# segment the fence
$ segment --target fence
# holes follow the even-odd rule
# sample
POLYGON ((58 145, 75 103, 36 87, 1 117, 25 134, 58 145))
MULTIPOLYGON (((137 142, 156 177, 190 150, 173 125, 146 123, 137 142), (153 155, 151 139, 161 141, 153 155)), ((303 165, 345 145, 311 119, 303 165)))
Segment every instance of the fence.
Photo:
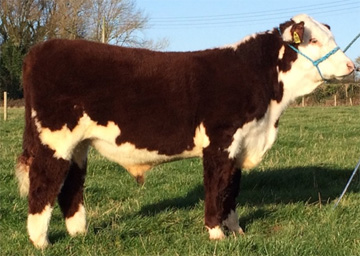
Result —
POLYGON ((3 116, 5 122, 7 119, 7 92, 5 91, 3 95, 4 107, 4 118, 3 116))
POLYGON ((315 91, 308 95, 297 99, 293 105, 298 106, 311 106, 318 105, 333 106, 346 105, 351 106, 356 105, 360 105, 360 83, 349 82, 351 83, 335 84, 324 84, 317 88, 315 91))
MULTIPOLYGON (((325 106, 340 106, 346 105, 351 106, 360 105, 360 82, 349 82, 351 83, 335 84, 324 84, 319 87, 312 93, 306 96, 298 98, 292 105, 295 106, 303 106, 301 107, 310 106, 322 105, 325 106)), ((5 121, 7 118, 7 106, 8 108, 7 94, 8 93, 4 92, 3 97, 4 110, 3 117, 5 121)), ((23 106, 23 100, 18 100, 15 106, 23 106)))

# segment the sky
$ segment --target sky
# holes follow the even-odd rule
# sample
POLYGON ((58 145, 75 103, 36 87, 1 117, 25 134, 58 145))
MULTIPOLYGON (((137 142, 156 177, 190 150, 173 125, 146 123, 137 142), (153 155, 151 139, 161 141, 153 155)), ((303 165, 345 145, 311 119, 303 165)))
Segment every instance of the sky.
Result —
MULTIPOLYGON (((330 25, 336 41, 342 50, 360 33, 360 0, 304 0, 300 1, 288 0, 136 0, 136 5, 148 18, 148 27, 141 33, 144 38, 156 41, 165 39, 170 43, 164 51, 191 51, 217 47, 237 42, 248 35, 269 30, 288 20, 297 14, 306 13, 321 22, 330 25)), ((360 56, 360 37, 345 53, 353 60, 360 56)))

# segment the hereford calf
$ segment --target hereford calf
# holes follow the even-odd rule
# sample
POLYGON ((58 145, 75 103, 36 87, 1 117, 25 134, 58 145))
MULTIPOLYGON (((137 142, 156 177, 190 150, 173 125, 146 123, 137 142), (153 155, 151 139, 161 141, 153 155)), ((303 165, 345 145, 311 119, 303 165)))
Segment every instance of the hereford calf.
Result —
POLYGON ((28 195, 28 216, 27 227, 30 238, 36 247, 45 248, 48 244, 47 232, 52 210, 57 198, 65 219, 66 226, 70 235, 86 233, 85 209, 83 199, 83 189, 86 171, 88 147, 92 146, 110 160, 118 163, 129 171, 138 181, 142 181, 145 172, 160 163, 191 157, 203 157, 205 196, 205 223, 211 239, 223 239, 223 226, 236 233, 242 233, 235 210, 242 169, 256 166, 273 143, 276 137, 279 117, 289 103, 297 97, 311 92, 326 79, 348 75, 354 70, 354 65, 337 46, 328 27, 305 15, 299 15, 269 31, 252 35, 233 45, 220 48, 194 52, 158 52, 142 49, 126 48, 79 40, 52 40, 38 45, 31 49, 24 62, 23 77, 25 100, 25 125, 23 151, 18 161, 16 174, 19 180, 21 194, 28 195))

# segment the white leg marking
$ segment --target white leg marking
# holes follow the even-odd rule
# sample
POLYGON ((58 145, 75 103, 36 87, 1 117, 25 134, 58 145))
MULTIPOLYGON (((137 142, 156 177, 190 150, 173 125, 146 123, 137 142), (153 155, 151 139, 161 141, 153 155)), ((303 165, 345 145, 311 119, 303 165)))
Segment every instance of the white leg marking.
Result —
POLYGON ((41 213, 35 214, 29 214, 28 217, 27 227, 30 239, 33 242, 34 246, 40 249, 44 249, 49 243, 47 236, 47 232, 51 216, 52 211, 52 207, 48 204, 41 213))
POLYGON ((244 234, 243 230, 242 229, 239 225, 238 215, 237 215, 236 211, 231 210, 231 212, 229 214, 227 219, 222 222, 224 223, 221 223, 229 229, 229 231, 240 234, 244 234))
POLYGON ((225 238, 225 236, 221 228, 219 227, 221 226, 217 226, 214 228, 210 228, 206 227, 208 228, 209 236, 210 240, 221 240, 225 238))
POLYGON ((28 195, 29 189, 30 180, 29 177, 29 166, 23 163, 19 162, 16 166, 16 168, 15 173, 18 180, 18 184, 20 195, 21 197, 25 197, 28 195))
POLYGON ((86 214, 84 206, 81 204, 80 203, 78 211, 71 217, 66 219, 65 221, 68 232, 71 236, 74 236, 78 234, 85 234, 86 232, 86 214))

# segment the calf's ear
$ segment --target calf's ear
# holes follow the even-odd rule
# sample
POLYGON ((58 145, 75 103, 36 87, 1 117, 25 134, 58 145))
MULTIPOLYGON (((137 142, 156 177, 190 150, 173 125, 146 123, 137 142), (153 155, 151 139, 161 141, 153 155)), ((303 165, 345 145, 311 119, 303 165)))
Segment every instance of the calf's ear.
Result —
POLYGON ((327 24, 322 24, 329 29, 330 31, 331 29, 331 27, 327 24))
POLYGON ((280 25, 280 29, 279 30, 282 35, 282 38, 285 42, 290 43, 300 44, 303 40, 304 34, 304 22, 302 21, 298 23, 296 23, 292 20, 288 22, 280 25))
POLYGON ((290 33, 291 33, 292 41, 293 43, 298 44, 299 44, 303 42, 304 30, 304 22, 302 21, 300 22, 295 24, 291 26, 290 33))

